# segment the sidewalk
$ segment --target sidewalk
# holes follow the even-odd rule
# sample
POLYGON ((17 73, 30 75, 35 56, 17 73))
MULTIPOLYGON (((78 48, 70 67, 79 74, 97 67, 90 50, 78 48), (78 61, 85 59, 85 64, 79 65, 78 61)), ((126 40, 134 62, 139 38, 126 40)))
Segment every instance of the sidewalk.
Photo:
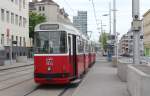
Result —
POLYGON ((128 91, 127 93, 127 88, 126 83, 119 81, 121 80, 117 77, 116 73, 117 75, 117 69, 110 66, 112 65, 106 61, 106 58, 102 57, 98 57, 101 59, 97 59, 97 61, 95 65, 94 65, 92 69, 90 69, 89 73, 87 75, 75 91, 73 95, 71 96, 129 96, 128 91))
POLYGON ((9 60, 7 61, 5 61, 5 65, 1 66, 0 67, 0 71, 3 70, 14 68, 19 67, 21 67, 33 65, 33 59, 28 59, 27 62, 23 63, 21 62, 17 62, 14 60, 12 61, 12 65, 9 60))

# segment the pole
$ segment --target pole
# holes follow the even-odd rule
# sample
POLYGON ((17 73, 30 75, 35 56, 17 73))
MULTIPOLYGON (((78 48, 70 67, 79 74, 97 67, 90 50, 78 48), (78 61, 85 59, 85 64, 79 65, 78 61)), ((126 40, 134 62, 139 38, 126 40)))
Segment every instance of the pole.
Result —
POLYGON ((101 19, 101 37, 102 47, 102 51, 103 49, 103 24, 101 19))
POLYGON ((116 31, 116 0, 113 0, 113 33, 115 37, 115 41, 114 39, 115 43, 114 41, 114 48, 115 46, 114 51, 116 58, 117 56, 117 47, 116 34, 117 36, 116 31))
POLYGON ((12 46, 13 48, 12 40, 10 38, 10 64, 12 64, 12 46))
POLYGON ((109 35, 111 35, 111 2, 109 2, 109 35))
MULTIPOLYGON (((133 63, 136 64, 140 64, 140 50, 139 46, 140 44, 139 45, 140 39, 140 30, 142 29, 137 30, 134 30, 134 26, 132 24, 132 29, 134 36, 134 54, 133 63)), ((132 13, 133 23, 139 20, 140 20, 140 11, 139 4, 139 0, 132 0, 132 13)))

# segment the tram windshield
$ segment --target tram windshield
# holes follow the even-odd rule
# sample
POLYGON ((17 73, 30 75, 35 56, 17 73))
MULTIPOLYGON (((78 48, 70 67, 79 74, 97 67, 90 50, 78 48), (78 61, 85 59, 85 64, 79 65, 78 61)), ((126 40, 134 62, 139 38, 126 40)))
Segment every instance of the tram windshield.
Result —
POLYGON ((67 36, 66 32, 62 31, 54 31, 52 32, 35 32, 35 53, 38 54, 62 54, 67 53, 67 36))

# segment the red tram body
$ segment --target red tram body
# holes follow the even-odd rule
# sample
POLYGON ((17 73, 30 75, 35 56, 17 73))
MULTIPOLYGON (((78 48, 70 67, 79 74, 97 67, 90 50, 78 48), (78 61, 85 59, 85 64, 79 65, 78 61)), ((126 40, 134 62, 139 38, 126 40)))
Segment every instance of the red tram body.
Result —
POLYGON ((79 78, 87 72, 88 68, 95 62, 95 58, 96 56, 94 50, 94 45, 87 40, 85 36, 84 36, 77 30, 72 26, 60 23, 44 23, 37 25, 35 28, 35 45, 34 64, 34 79, 36 83, 43 84, 65 84, 70 83, 75 80, 79 78))

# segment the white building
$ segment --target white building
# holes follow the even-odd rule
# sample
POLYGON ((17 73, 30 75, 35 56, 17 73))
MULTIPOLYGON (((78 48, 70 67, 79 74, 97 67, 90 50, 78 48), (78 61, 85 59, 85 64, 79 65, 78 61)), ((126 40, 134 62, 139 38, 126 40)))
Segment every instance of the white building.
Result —
POLYGON ((87 11, 78 11, 78 15, 73 17, 73 23, 76 28, 82 32, 82 33, 87 35, 87 11))
POLYGON ((29 8, 30 12, 35 12, 44 16, 45 16, 47 21, 52 22, 58 21, 59 22, 70 24, 72 24, 69 18, 67 17, 69 16, 62 7, 62 9, 60 9, 58 4, 55 2, 51 0, 44 0, 40 1, 36 0, 31 0, 33 1, 29 3, 29 8))
POLYGON ((28 22, 28 0, 1 0, 0 7, 0 45, 4 46, 6 51, 6 55, 7 59, 9 59, 11 55, 10 51, 11 41, 17 41, 17 44, 13 44, 12 53, 13 58, 17 57, 15 56, 20 56, 27 55, 27 47, 30 47, 29 33, 28 22))

